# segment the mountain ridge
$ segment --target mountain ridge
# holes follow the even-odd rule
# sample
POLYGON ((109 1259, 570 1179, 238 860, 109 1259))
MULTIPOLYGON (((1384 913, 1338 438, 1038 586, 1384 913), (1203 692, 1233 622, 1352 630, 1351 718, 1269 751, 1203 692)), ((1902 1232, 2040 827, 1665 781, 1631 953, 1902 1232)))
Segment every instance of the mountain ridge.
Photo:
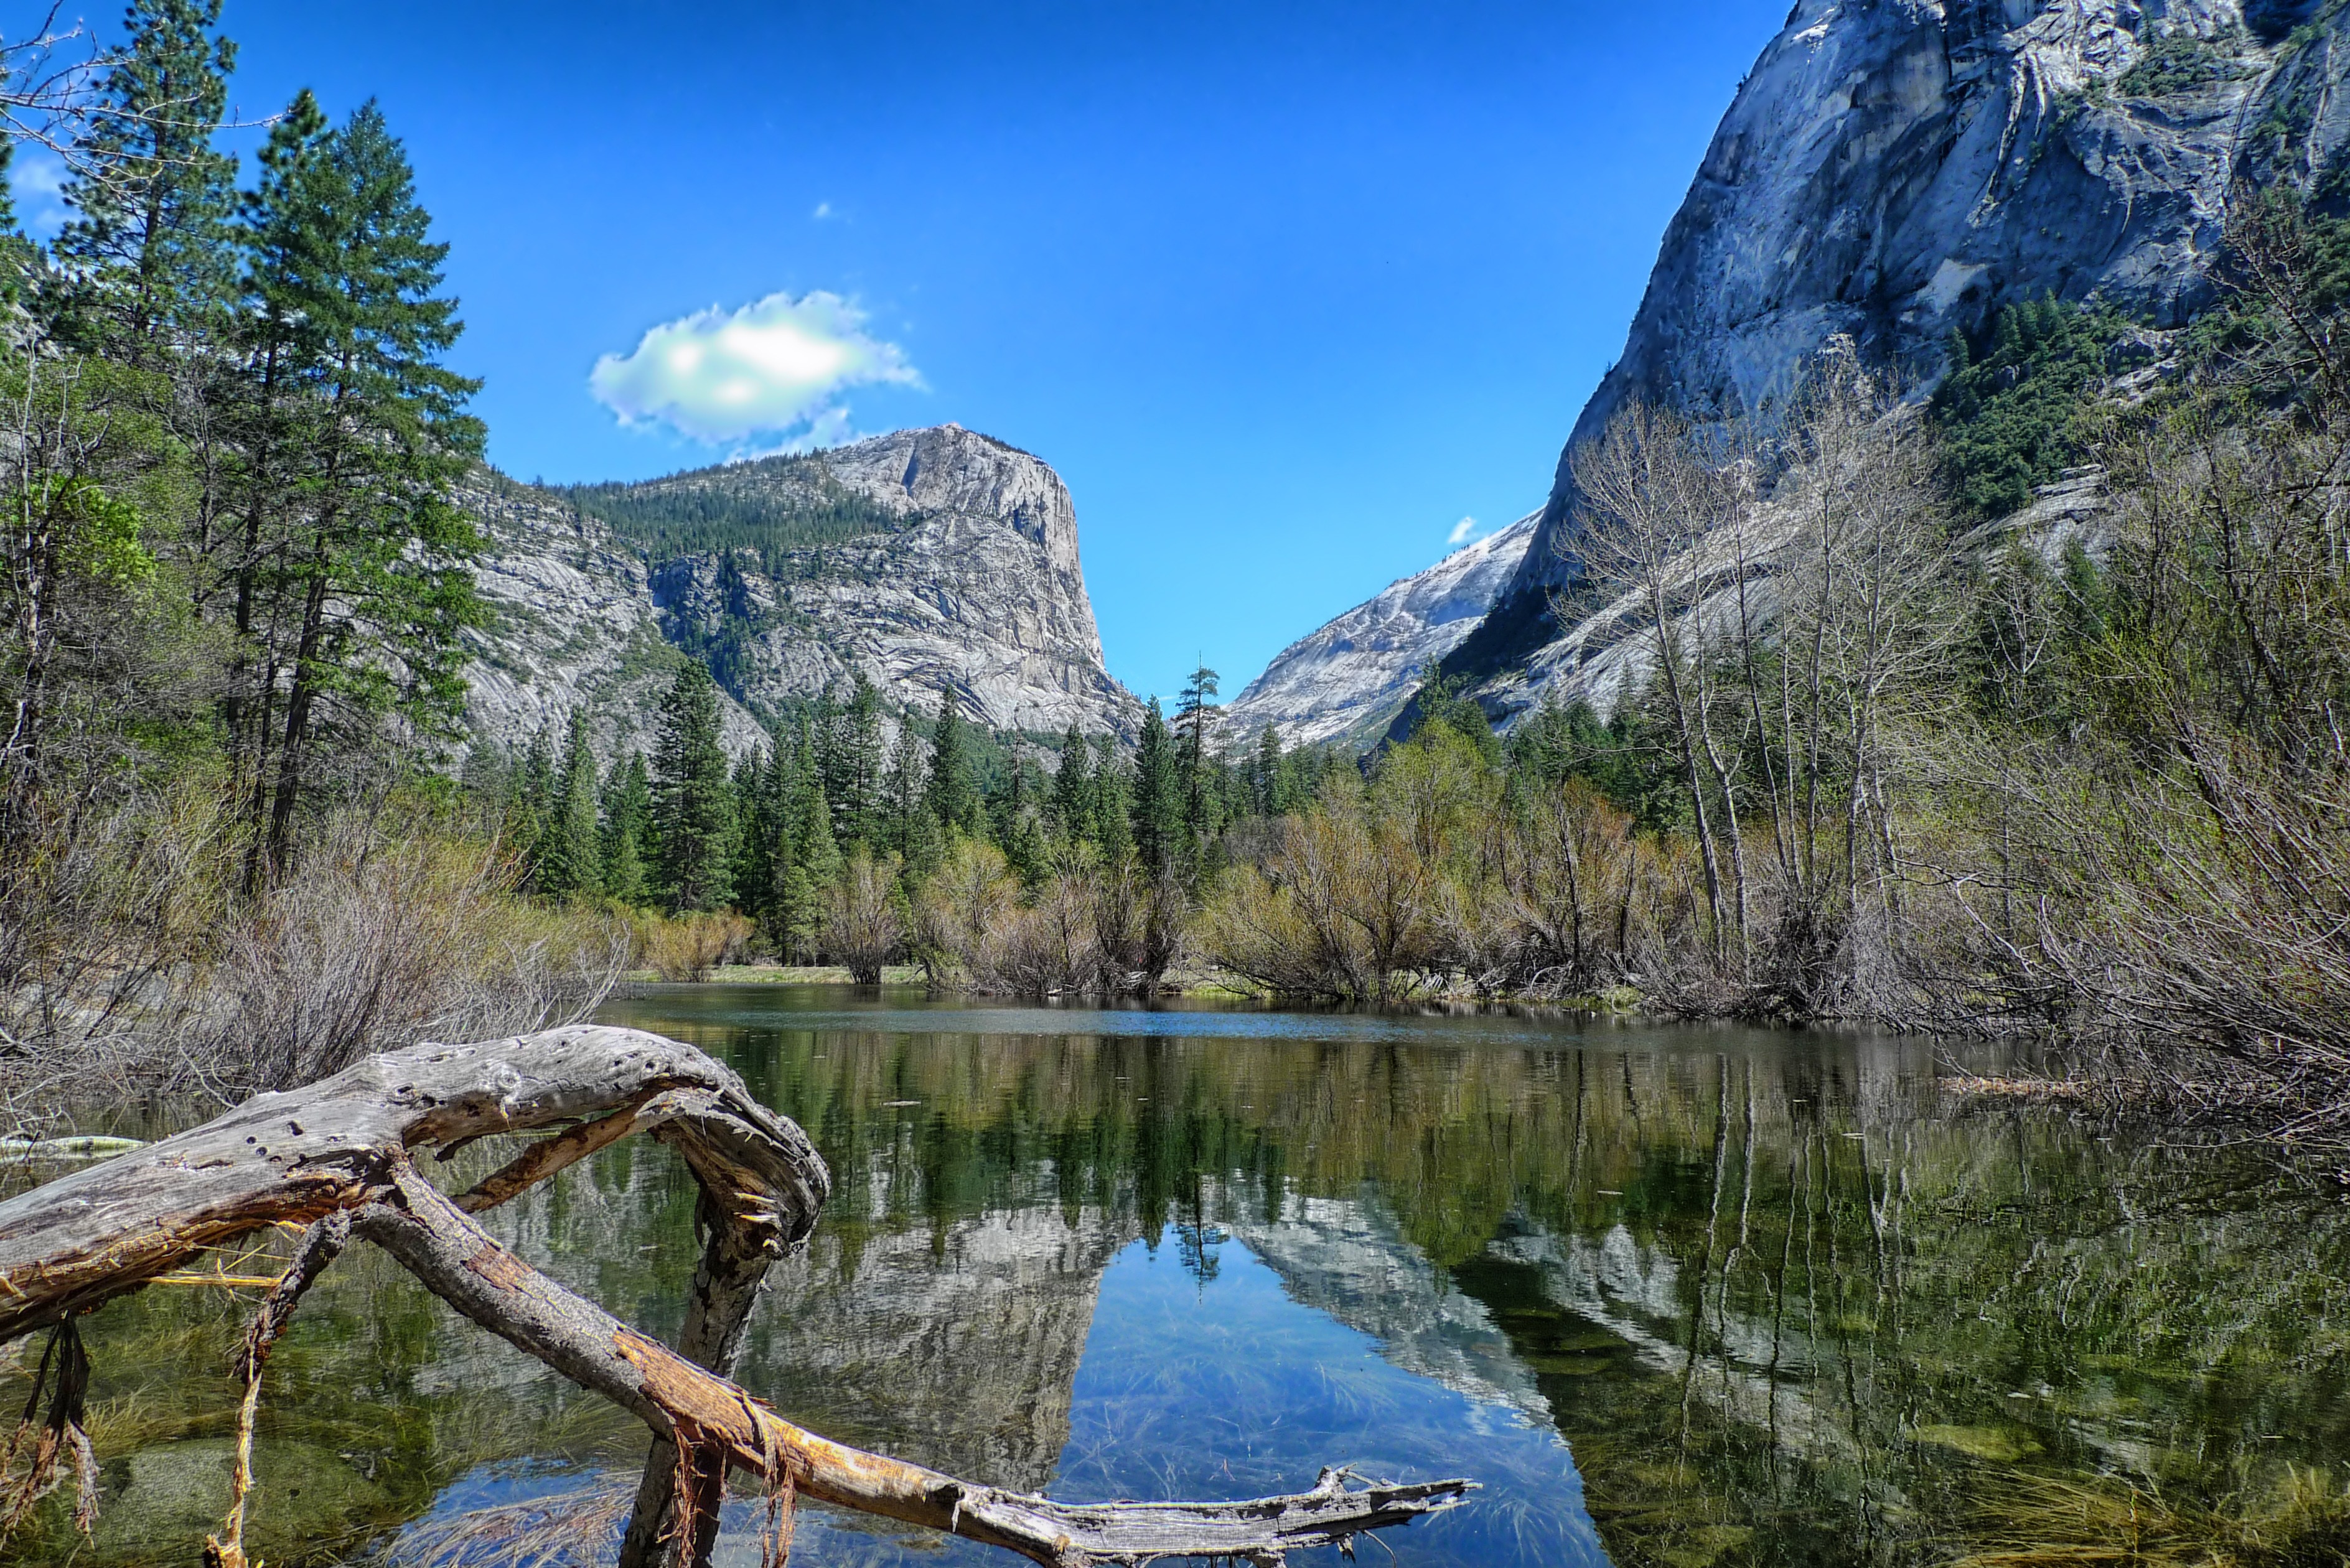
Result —
POLYGON ((1074 503, 1050 465, 1006 442, 951 424, 884 434, 820 452, 701 469, 634 483, 548 489, 483 473, 464 498, 490 540, 477 576, 500 620, 472 636, 467 724, 476 740, 513 749, 576 710, 586 711, 600 754, 647 745, 660 696, 684 659, 702 657, 720 678, 725 744, 735 755, 760 742, 768 722, 824 691, 842 691, 861 672, 895 711, 930 717, 950 691, 966 717, 998 731, 1131 732, 1139 704, 1108 674, 1082 571, 1074 503))

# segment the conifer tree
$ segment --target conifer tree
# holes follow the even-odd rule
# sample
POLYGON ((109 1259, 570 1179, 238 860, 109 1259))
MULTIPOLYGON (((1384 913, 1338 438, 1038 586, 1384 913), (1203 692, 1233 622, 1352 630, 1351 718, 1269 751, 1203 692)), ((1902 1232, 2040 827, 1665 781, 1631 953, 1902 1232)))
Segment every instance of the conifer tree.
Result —
POLYGON ((978 807, 963 722, 958 713, 951 689, 941 691, 939 714, 933 737, 929 775, 924 793, 925 805, 943 835, 973 834, 977 826, 978 807))
POLYGON ((905 877, 919 880, 937 863, 943 836, 930 806, 929 774, 921 751, 921 742, 910 720, 900 723, 899 740, 885 782, 880 845, 899 856, 905 877))
POLYGON ((1283 750, 1277 729, 1269 721, 1261 732, 1251 772, 1251 807, 1255 815, 1267 817, 1284 815, 1292 809, 1283 794, 1283 750))
POLYGON ((882 832, 883 784, 886 769, 880 696, 861 670, 857 672, 850 701, 834 720, 831 760, 824 777, 824 788, 833 810, 836 843, 878 842, 882 832))
POLYGON ((598 777, 585 712, 576 711, 569 716, 564 756, 553 774, 546 806, 541 815, 533 880, 539 893, 556 898, 600 892, 602 877, 597 792, 598 777))
POLYGON ((501 816, 503 841, 522 858, 528 878, 535 887, 536 858, 545 808, 550 790, 550 742, 546 730, 540 729, 521 761, 509 763, 504 770, 504 791, 501 816))
POLYGON ((1183 805, 1180 772, 1176 745, 1165 722, 1157 698, 1148 704, 1137 752, 1131 815, 1133 846, 1143 867, 1155 877, 1180 857, 1183 805))
POLYGON ((1094 774, 1095 792, 1092 836, 1105 864, 1114 867, 1123 864, 1133 849, 1128 780, 1117 754, 1115 738, 1105 734, 1096 740, 1099 754, 1094 774))
POLYGON ((711 911, 723 907, 732 891, 736 825, 729 768, 721 742, 719 696, 706 666, 691 659, 681 670, 661 707, 651 768, 653 821, 660 889, 672 909, 711 911))
POLYGON ((625 763, 616 763, 608 776, 604 791, 602 857, 604 891, 608 897, 628 907, 640 907, 652 897, 645 855, 650 834, 652 799, 650 777, 642 753, 631 752, 625 763))
POLYGON ((795 856, 785 875, 774 920, 787 952, 804 958, 810 956, 824 924, 828 893, 840 873, 842 858, 832 833, 832 818, 816 763, 812 730, 803 730, 797 773, 799 784, 793 804, 791 829, 795 856))
POLYGON ((270 382, 252 418, 274 455, 249 498, 258 603, 246 634, 262 645, 246 675, 257 742, 249 759, 255 849, 251 874, 286 863, 301 798, 319 780, 322 743, 372 742, 380 718, 395 713, 427 739, 449 732, 463 703, 462 631, 486 618, 470 571, 482 540, 449 493, 482 445, 482 426, 463 410, 478 385, 440 363, 462 330, 453 299, 438 295, 447 247, 432 242, 404 151, 371 100, 336 130, 317 132, 315 106, 299 101, 274 134, 263 181, 242 214, 255 339, 249 358, 270 382))
POLYGON ((1028 763, 1015 754, 998 836, 1008 862, 1026 888, 1040 887, 1050 872, 1050 849, 1043 822, 1043 813, 1028 785, 1028 763))
POLYGON ((1092 837, 1094 787, 1090 766, 1090 748, 1073 722, 1064 734, 1052 794, 1052 810, 1055 829, 1062 837, 1071 841, 1092 837))
POLYGON ((733 856, 727 877, 731 904, 747 914, 763 909, 766 880, 770 871, 771 846, 765 836, 773 824, 764 801, 770 779, 764 748, 755 748, 734 765, 730 783, 736 821, 733 856))
POLYGON ((135 359, 150 358, 161 339, 180 339, 217 326, 233 285, 235 265, 225 229, 234 207, 235 159, 213 144, 226 110, 227 79, 236 58, 234 43, 216 35, 222 0, 132 0, 123 20, 127 42, 114 58, 75 150, 80 171, 63 192, 77 215, 58 234, 53 247, 95 320, 135 359))
POLYGON ((1218 693, 1219 673, 1201 663, 1191 673, 1180 696, 1177 720, 1182 857, 1188 869, 1197 872, 1201 850, 1208 836, 1216 829, 1218 796, 1214 782, 1209 776, 1214 765, 1208 753, 1207 740, 1213 711, 1213 699, 1218 693))

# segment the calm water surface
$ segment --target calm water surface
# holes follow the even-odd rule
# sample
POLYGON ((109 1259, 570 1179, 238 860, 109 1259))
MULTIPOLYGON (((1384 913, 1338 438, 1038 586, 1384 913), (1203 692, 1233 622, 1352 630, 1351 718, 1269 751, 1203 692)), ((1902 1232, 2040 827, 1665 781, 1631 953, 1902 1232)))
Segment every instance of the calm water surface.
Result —
MULTIPOLYGON (((1937 1095, 1928 1044, 1510 1017, 985 1006, 830 988, 659 988, 605 1014, 711 1050, 817 1138, 836 1192, 807 1254, 777 1271, 751 1333, 740 1379, 804 1426, 981 1480, 1075 1498, 1223 1496, 1305 1488, 1326 1461, 1398 1480, 1467 1474, 1484 1485, 1469 1507, 1384 1537, 1404 1564, 1939 1563, 2031 1541, 2102 1548, 2123 1528, 2194 1535, 2247 1515, 2276 1524, 2350 1480, 2350 1211, 2334 1172, 2256 1149, 2104 1136, 2050 1110, 1958 1110, 1937 1095)), ((487 1562, 550 1523, 582 1562, 608 1556, 642 1428, 447 1313, 380 1257, 356 1250, 316 1291, 270 1370, 259 1457, 258 1545, 268 1561, 487 1562)), ((56 1518, 5 1552, 33 1561, 184 1563, 219 1519, 234 1394, 224 1370, 241 1309, 224 1291, 176 1288, 109 1305, 90 1324, 106 1506, 95 1542, 74 1551, 56 1518)), ((525 1256, 635 1324, 673 1334, 695 1259, 691 1179, 663 1147, 632 1139, 489 1219, 525 1256)), ((795 1563, 931 1564, 1011 1560, 925 1533, 811 1510, 795 1563)), ((504 1157, 485 1147, 445 1168, 461 1184, 504 1157)), ((755 1561, 747 1511, 721 1558, 755 1561)))

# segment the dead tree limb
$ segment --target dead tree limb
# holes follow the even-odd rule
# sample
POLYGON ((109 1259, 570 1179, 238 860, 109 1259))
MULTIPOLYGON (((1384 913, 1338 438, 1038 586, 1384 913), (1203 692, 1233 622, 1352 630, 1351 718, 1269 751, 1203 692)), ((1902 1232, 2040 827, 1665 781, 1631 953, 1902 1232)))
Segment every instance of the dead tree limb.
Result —
MULTIPOLYGON (((207 1125, 0 1202, 0 1343, 47 1324, 70 1336, 73 1319, 169 1272, 197 1251, 279 1223, 348 1216, 349 1234, 380 1245, 457 1311, 638 1416, 671 1450, 672 1484, 640 1488, 639 1503, 652 1511, 645 1552, 663 1542, 691 1563, 706 1549, 729 1468, 758 1477, 782 1508, 802 1496, 964 1536, 1061 1568, 1193 1555, 1274 1563, 1291 1550, 1332 1543, 1458 1504, 1471 1486, 1464 1480, 1347 1488, 1344 1472, 1326 1470, 1311 1492, 1232 1502, 1070 1504, 983 1486, 835 1443, 793 1425, 726 1377, 769 1262, 804 1241, 828 1191, 828 1172, 801 1128, 757 1103, 732 1072, 692 1048, 638 1031, 581 1027, 469 1045, 424 1044, 371 1059, 307 1088, 257 1096, 207 1125), (522 1262, 470 1218, 630 1132, 644 1130, 676 1147, 702 1186, 700 1220, 709 1238, 680 1354, 639 1334, 522 1262), (487 1135, 560 1128, 457 1200, 442 1194, 411 1163, 411 1150, 451 1147, 487 1135)), ((270 1338, 340 1240, 340 1224, 319 1225, 264 1309, 239 1364, 252 1396, 270 1338)))
POLYGON ((253 1486, 252 1454, 263 1373, 271 1352, 308 1288, 345 1249, 350 1236, 350 1215, 339 1210, 311 1225, 297 1245, 283 1276, 265 1297, 248 1329, 234 1371, 244 1383, 234 1452, 230 1509, 222 1534, 206 1540, 203 1559, 205 1568, 248 1568, 243 1543, 246 1503, 253 1486))

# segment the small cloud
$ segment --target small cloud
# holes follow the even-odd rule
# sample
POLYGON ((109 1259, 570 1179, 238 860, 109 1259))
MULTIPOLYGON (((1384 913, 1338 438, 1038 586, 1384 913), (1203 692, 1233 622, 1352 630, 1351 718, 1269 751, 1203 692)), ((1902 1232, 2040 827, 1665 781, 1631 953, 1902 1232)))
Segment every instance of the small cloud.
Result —
POLYGON ((715 306, 648 330, 633 352, 599 358, 588 379, 592 394, 630 425, 664 423, 698 442, 718 443, 764 433, 808 442, 820 431, 847 430, 847 410, 837 395, 852 385, 887 383, 920 387, 922 380, 901 349, 864 331, 865 315, 851 302, 829 292, 815 291, 796 298, 780 292, 729 313, 715 306))
POLYGON ((827 219, 833 215, 833 210, 828 201, 823 201, 817 204, 811 214, 812 219, 819 221, 827 219))
POLYGON ((8 170, 9 182, 22 228, 31 237, 46 240, 54 236, 70 215, 62 192, 68 172, 62 161, 50 151, 20 146, 8 170))
POLYGON ((1447 537, 1448 546, 1456 547, 1467 544, 1477 536, 1478 524, 1473 516, 1464 516, 1453 525, 1447 537))

